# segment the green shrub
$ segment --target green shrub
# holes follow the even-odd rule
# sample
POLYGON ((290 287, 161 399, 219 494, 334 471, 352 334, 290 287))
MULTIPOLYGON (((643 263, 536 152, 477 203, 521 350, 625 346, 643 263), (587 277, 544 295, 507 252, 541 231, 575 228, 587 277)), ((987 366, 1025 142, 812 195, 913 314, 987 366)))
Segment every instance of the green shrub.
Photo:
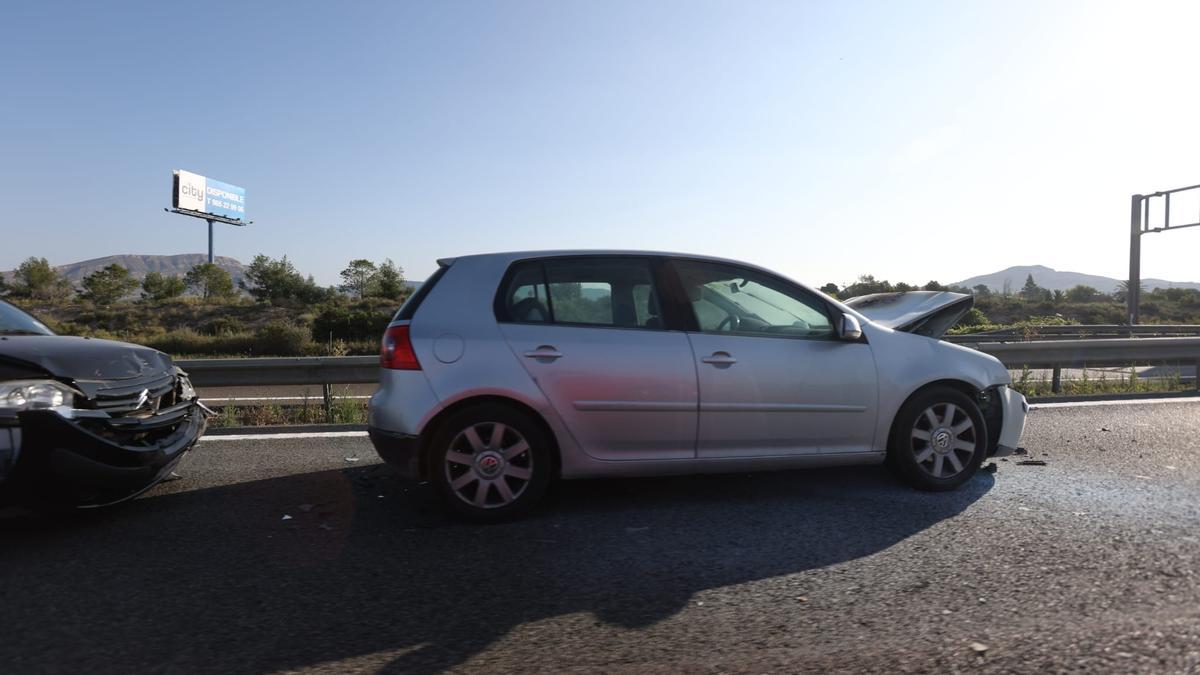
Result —
POLYGON ((308 330, 302 327, 279 322, 273 322, 255 332, 255 355, 269 356, 301 356, 311 353, 315 348, 308 330))
POLYGON ((968 326, 972 327, 979 326, 983 326, 990 323, 982 311, 977 308, 972 308, 962 317, 956 325, 959 326, 968 326))
POLYGON ((202 328, 202 332, 208 335, 215 336, 227 336, 246 332, 245 324, 236 318, 225 316, 218 316, 206 322, 202 328))
POLYGON ((352 308, 334 305, 325 307, 312 321, 312 338, 323 344, 330 339, 348 341, 377 340, 383 333, 391 319, 391 312, 368 309, 352 308))

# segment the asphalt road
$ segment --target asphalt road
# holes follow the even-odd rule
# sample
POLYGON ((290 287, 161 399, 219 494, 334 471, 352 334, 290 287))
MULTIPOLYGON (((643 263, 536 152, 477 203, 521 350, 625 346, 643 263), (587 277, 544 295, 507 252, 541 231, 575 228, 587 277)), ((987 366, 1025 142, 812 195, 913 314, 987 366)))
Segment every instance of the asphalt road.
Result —
POLYGON ((186 671, 231 672, 629 672, 966 671, 1197 672, 1200 668, 1200 403, 1167 403, 1040 409, 1031 413, 1025 444, 1044 467, 1001 462, 996 474, 981 473, 955 494, 923 494, 899 486, 881 468, 568 483, 533 518, 491 528, 460 524, 445 517, 427 487, 402 481, 377 462, 365 438, 206 441, 181 472, 184 476, 121 508, 52 519, 20 517, 0 521, 0 666, 6 673, 186 671))

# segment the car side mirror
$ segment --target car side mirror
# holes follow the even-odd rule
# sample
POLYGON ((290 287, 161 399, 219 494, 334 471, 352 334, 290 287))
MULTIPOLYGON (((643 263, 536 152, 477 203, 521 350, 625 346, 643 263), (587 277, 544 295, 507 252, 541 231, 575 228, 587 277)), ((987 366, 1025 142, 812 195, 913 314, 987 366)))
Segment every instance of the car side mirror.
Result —
POLYGON ((839 337, 843 340, 850 341, 856 341, 862 337, 862 331, 860 323, 857 318, 849 314, 843 314, 841 324, 839 337))

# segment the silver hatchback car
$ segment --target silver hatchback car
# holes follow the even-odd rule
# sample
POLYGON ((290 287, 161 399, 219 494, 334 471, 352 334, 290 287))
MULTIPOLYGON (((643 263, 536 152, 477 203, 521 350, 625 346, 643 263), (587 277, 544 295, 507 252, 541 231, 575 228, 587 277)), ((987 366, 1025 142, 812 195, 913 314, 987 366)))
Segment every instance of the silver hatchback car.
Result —
POLYGON ((555 479, 764 470, 887 463, 909 484, 924 490, 951 490, 968 480, 987 457, 1010 454, 1018 446, 1028 408, 1022 395, 1008 387, 1011 375, 994 357, 938 339, 972 304, 971 295, 931 292, 881 294, 840 302, 767 270, 744 263, 702 256, 626 251, 503 252, 447 259, 396 314, 381 343, 381 385, 370 401, 369 434, 379 454, 406 475, 433 481, 454 510, 473 519, 500 520, 529 510, 555 479))

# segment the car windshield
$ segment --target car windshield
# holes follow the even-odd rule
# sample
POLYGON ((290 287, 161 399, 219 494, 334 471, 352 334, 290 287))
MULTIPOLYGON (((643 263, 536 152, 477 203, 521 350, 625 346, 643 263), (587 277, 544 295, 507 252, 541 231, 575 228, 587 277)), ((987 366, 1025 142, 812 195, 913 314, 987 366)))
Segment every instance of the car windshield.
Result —
POLYGON ((0 335, 55 335, 49 328, 28 314, 6 302, 0 301, 0 335))

